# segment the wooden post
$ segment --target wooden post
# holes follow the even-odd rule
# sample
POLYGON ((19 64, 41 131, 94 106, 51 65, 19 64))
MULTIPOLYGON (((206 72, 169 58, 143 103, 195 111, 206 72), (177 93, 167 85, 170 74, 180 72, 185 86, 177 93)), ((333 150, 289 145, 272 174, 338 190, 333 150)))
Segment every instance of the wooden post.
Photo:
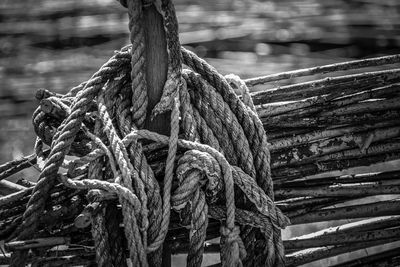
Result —
MULTIPOLYGON (((157 132, 168 136, 170 127, 170 112, 159 115, 152 120, 150 119, 153 108, 159 101, 162 95, 163 87, 167 78, 168 60, 167 47, 162 17, 153 5, 152 5, 144 9, 144 18, 145 40, 146 76, 148 92, 148 104, 147 115, 144 127, 149 130, 157 132)), ((168 244, 164 244, 164 249, 162 257, 162 267, 171 267, 171 253, 168 244)))
POLYGON ((145 128, 165 135, 169 135, 169 128, 170 114, 168 113, 162 114, 156 117, 152 120, 150 120, 151 111, 152 111, 154 107, 160 100, 167 75, 168 63, 168 55, 162 16, 157 11, 155 7, 152 5, 144 9, 144 23, 146 47, 145 51, 146 63, 146 73, 148 93, 148 113, 145 123, 145 128))

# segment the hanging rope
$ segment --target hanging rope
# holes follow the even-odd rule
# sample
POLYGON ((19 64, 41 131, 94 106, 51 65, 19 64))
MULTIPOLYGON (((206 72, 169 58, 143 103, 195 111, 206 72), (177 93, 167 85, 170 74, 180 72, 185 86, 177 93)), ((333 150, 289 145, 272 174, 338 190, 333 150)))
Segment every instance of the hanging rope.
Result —
MULTIPOLYGON (((190 222, 188 266, 201 266, 209 217, 221 220, 221 260, 223 266, 261 265, 282 267, 284 256, 280 230, 290 222, 274 204, 268 145, 263 126, 257 115, 246 85, 238 76, 231 75, 225 78, 206 62, 180 46, 178 36, 178 25, 172 0, 158 0, 153 3, 143 3, 139 0, 119 1, 128 8, 132 45, 121 49, 87 81, 72 89, 65 95, 57 95, 43 91, 37 94, 42 103, 33 116, 34 129, 38 136, 36 151, 38 157, 46 158, 45 164, 29 201, 20 226, 14 234, 20 241, 31 237, 36 233, 40 214, 45 211, 45 204, 51 190, 58 181, 71 188, 89 190, 88 199, 89 203, 84 214, 76 220, 77 226, 82 218, 81 228, 91 224, 93 239, 95 243, 97 263, 101 266, 126 266, 126 256, 134 266, 160 266, 162 249, 168 232, 172 208, 188 217, 181 222, 190 222), (171 114, 169 137, 142 129, 147 113, 147 89, 145 73, 143 6, 155 5, 162 16, 167 45, 168 63, 168 72, 161 99, 152 112, 153 117, 170 110, 171 114), (141 139, 168 146, 163 180, 158 182, 143 152, 141 139), (121 203, 123 228, 129 254, 126 255, 123 241, 119 239, 113 244, 119 226, 109 216, 116 213, 116 207, 108 201, 115 198, 121 203), (43 143, 51 147, 49 155, 43 152, 43 143), (243 94, 243 101, 239 99, 233 88, 243 94), (66 154, 78 157, 71 161, 65 159, 66 154), (60 167, 69 165, 68 173, 63 173, 60 167), (262 248, 254 251, 255 242, 262 248), (93 219, 88 222, 86 214, 93 219)), ((24 266, 29 252, 22 250, 13 253, 11 266, 24 266)))

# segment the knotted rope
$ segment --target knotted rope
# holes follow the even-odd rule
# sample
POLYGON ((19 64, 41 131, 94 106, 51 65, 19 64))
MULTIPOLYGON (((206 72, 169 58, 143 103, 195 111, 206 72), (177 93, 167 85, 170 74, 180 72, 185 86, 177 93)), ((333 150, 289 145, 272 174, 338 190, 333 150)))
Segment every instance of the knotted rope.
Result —
MULTIPOLYGON (((268 145, 263 126, 257 115, 246 85, 239 77, 231 75, 225 78, 206 62, 180 46, 178 38, 178 24, 171 0, 160 0, 143 3, 139 0, 119 1, 128 9, 132 45, 120 50, 87 81, 73 88, 65 95, 57 95, 43 90, 36 96, 41 99, 41 104, 32 117, 38 139, 35 152, 46 161, 23 216, 23 223, 15 233, 20 240, 30 238, 38 228, 38 218, 45 210, 45 203, 52 189, 58 181, 70 188, 88 190, 89 203, 84 212, 90 214, 93 239, 96 247, 96 260, 100 266, 125 266, 127 257, 134 266, 160 266, 162 247, 168 231, 172 208, 181 213, 182 223, 190 222, 188 266, 201 266, 209 217, 221 221, 221 260, 223 266, 251 266, 255 265, 282 266, 284 257, 280 229, 289 224, 288 220, 274 204, 268 145), (171 109, 170 133, 169 137, 142 129, 147 113, 147 92, 144 49, 145 44, 142 21, 143 7, 154 4, 163 17, 168 53, 168 73, 161 100, 152 111, 152 118, 171 109), (168 146, 163 180, 158 182, 143 152, 141 139, 168 146), (118 230, 118 224, 110 222, 109 214, 116 214, 116 207, 109 199, 117 199, 121 205, 123 228, 129 254, 125 254, 124 243, 121 239, 113 245, 113 237, 118 230), (43 154, 43 143, 51 147, 49 155, 43 154), (65 159, 66 154, 78 157, 71 161, 65 159), (233 88, 241 92, 243 101, 239 99, 233 88), (61 167, 68 167, 68 172, 63 172, 61 167), (258 251, 252 249, 257 241, 258 251), (180 132, 185 139, 178 138, 180 132)), ((26 250, 13 253, 11 266, 24 266, 28 254, 26 250)), ((76 220, 76 226, 85 215, 76 220)), ((82 228, 88 223, 83 221, 82 228)))

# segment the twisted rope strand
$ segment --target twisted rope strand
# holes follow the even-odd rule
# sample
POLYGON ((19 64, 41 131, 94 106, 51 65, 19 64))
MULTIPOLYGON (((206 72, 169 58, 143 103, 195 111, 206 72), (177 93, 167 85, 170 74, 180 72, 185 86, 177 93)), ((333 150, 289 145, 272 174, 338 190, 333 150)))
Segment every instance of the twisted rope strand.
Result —
POLYGON ((204 193, 198 188, 193 195, 191 203, 191 210, 192 216, 191 223, 191 227, 189 235, 190 242, 189 251, 187 258, 187 267, 196 266, 200 267, 202 262, 203 255, 204 249, 204 244, 206 237, 206 231, 208 224, 208 216, 207 218, 208 210, 208 206, 206 203, 204 193))
MULTIPOLYGON (((196 103, 196 99, 201 99, 208 106, 207 110, 213 110, 215 114, 214 116, 205 116, 205 118, 220 118, 221 124, 220 122, 219 127, 225 126, 226 130, 230 137, 231 141, 228 146, 233 147, 240 163, 239 166, 247 173, 254 178, 256 174, 253 163, 253 157, 250 151, 249 145, 242 128, 237 120, 237 118, 223 100, 221 96, 216 93, 215 89, 205 82, 200 76, 189 70, 183 72, 183 76, 187 81, 188 85, 193 89, 194 93, 192 98, 196 103)), ((232 162, 231 165, 238 165, 232 162)))
POLYGON ((267 144, 266 135, 261 122, 257 116, 257 115, 250 111, 238 97, 222 75, 220 74, 211 66, 205 61, 193 53, 182 47, 182 54, 183 62, 196 72, 200 74, 208 83, 214 87, 228 105, 236 116, 245 133, 251 148, 257 173, 257 182, 269 196, 273 196, 273 189, 269 166, 270 160, 270 156, 267 150, 267 144))
MULTIPOLYGON (((234 113, 243 129, 250 146, 254 160, 255 169, 257 173, 256 177, 256 181, 273 201, 273 189, 270 166, 270 154, 268 149, 268 145, 265 132, 261 122, 256 114, 241 101, 239 99, 224 77, 217 72, 213 67, 203 60, 197 57, 194 53, 182 48, 182 52, 183 62, 197 73, 218 91, 234 113)), ((269 266, 280 265, 281 260, 283 253, 283 246, 277 242, 275 244, 267 236, 266 246, 264 250, 267 254, 267 263, 269 266), (280 253, 274 253, 273 250, 278 251, 280 253), (275 254, 280 255, 275 258, 275 254), (279 246, 276 248, 272 245, 279 246)), ((274 227, 273 233, 275 241, 279 241, 281 237, 280 229, 274 227)))
POLYGON ((194 150, 188 150, 185 154, 179 161, 176 173, 180 184, 178 188, 174 192, 172 199, 173 207, 178 210, 183 209, 189 203, 191 207, 191 226, 189 235, 190 243, 187 261, 187 266, 201 266, 204 249, 204 244, 206 237, 206 231, 208 223, 208 206, 205 201, 205 194, 200 188, 204 175, 208 178, 208 182, 207 191, 214 193, 221 190, 218 177, 221 173, 218 163, 209 154, 194 150))
POLYGON ((146 117, 148 102, 145 61, 145 39, 143 23, 143 19, 142 0, 130 0, 125 2, 126 7, 128 8, 129 20, 130 40, 132 45, 131 52, 131 78, 132 102, 131 100, 132 121, 136 124, 138 128, 142 128, 146 117))

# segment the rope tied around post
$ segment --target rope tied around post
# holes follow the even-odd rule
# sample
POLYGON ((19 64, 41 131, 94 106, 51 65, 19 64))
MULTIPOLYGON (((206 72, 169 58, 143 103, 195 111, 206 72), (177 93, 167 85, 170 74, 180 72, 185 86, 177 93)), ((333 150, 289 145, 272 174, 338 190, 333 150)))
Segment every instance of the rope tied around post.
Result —
MULTIPOLYGON (((22 224, 13 234, 21 241, 36 233, 40 214, 45 211, 45 204, 52 188, 59 182, 67 187, 79 190, 89 190, 88 195, 89 204, 80 219, 92 216, 80 226, 85 227, 91 223, 97 261, 100 266, 120 265, 127 257, 134 266, 160 266, 162 246, 168 233, 171 214, 171 208, 190 216, 188 266, 201 266, 208 221, 211 217, 221 221, 221 258, 223 266, 252 266, 256 258, 256 265, 284 266, 284 254, 280 230, 290 222, 275 205, 274 200, 270 166, 270 156, 265 132, 259 119, 245 83, 237 76, 230 75, 225 78, 206 62, 179 45, 178 25, 172 0, 157 0, 152 2, 137 0, 120 0, 121 4, 128 9, 132 45, 122 48, 87 81, 72 89, 65 96, 40 91, 41 104, 33 116, 34 129, 38 137, 36 153, 46 161, 22 219, 22 224), (167 77, 160 100, 151 113, 152 118, 171 110, 169 137, 143 129, 146 116, 148 103, 144 49, 146 45, 143 26, 143 9, 154 4, 162 16, 167 46, 168 64, 167 77), (141 139, 168 146, 163 180, 158 181, 142 149, 141 139), (121 239, 114 247, 110 239, 118 225, 107 226, 107 214, 114 214, 117 210, 108 201, 118 199, 122 209, 122 221, 128 252, 127 256, 121 239), (255 241, 262 244, 262 249, 257 252, 249 250, 255 241), (43 153, 43 145, 51 146, 49 155, 43 153), (243 101, 236 95, 233 88, 240 90, 243 95, 243 101), (69 154, 78 158, 71 161, 64 159, 69 154), (60 168, 67 165, 70 169, 66 173, 60 168), (91 212, 93 204, 97 207, 96 211, 91 212), (244 214, 255 218, 252 222, 244 214)), ((13 253, 11 266, 24 266, 29 252, 21 249, 13 253)))

